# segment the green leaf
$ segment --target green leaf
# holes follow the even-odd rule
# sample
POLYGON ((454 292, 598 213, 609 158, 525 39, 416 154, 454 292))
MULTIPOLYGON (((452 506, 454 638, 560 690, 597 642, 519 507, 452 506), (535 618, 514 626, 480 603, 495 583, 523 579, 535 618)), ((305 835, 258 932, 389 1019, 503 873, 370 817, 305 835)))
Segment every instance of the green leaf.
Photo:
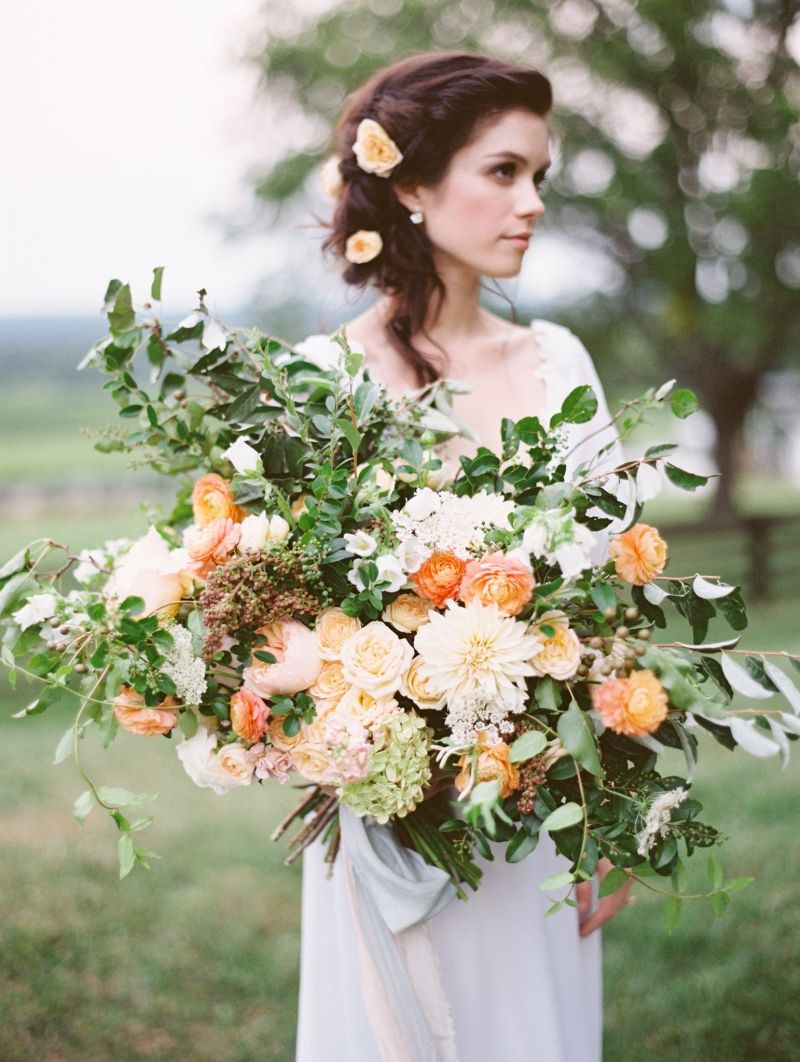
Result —
POLYGON ((622 867, 613 867, 605 876, 600 883, 598 893, 600 899, 617 891, 629 881, 629 875, 622 867))
POLYGON ((534 690, 534 698, 537 705, 547 711, 551 711, 555 710, 560 706, 561 700, 561 684, 548 675, 539 679, 534 690))
POLYGON ((561 413, 564 420, 573 424, 585 423, 591 420, 597 412, 598 406, 597 398, 590 385, 580 385, 569 393, 562 404, 561 413))
POLYGON ((578 804, 574 802, 568 802, 558 807, 547 816, 542 824, 541 829, 550 832, 554 832, 575 825, 583 820, 584 816, 582 807, 578 804))
POLYGON ((722 866, 718 858, 715 854, 711 853, 708 857, 706 866, 709 883, 713 889, 717 890, 723 886, 724 874, 722 866))
POLYGON ((664 912, 664 920, 667 933, 672 934, 677 926, 682 912, 683 902, 679 897, 672 896, 666 902, 664 912))
POLYGON ((95 798, 93 794, 90 790, 86 790, 76 799, 73 805, 73 816, 82 826, 95 804, 95 798))
POLYGON ((139 596, 131 595, 123 600, 119 606, 119 610, 125 613, 137 613, 142 611, 145 607, 145 600, 139 596))
POLYGON ((711 894, 708 898, 715 915, 718 917, 722 915, 730 902, 730 896, 725 892, 717 892, 711 894))
POLYGON ((105 805, 113 807, 135 807, 149 802, 155 799, 155 794, 137 794, 122 788, 101 786, 96 789, 98 799, 105 805))
POLYGON ((576 759, 579 764, 591 773, 599 777, 604 775, 597 748, 594 733, 584 712, 573 702, 567 710, 560 716, 557 726, 558 736, 568 753, 576 759))
POLYGON ((194 736, 197 731, 198 725, 197 715, 191 711, 185 711, 180 713, 179 720, 179 726, 185 738, 188 739, 194 736))
POLYGON ((519 829, 508 844, 505 853, 505 860, 509 863, 516 863, 520 862, 535 850, 539 841, 538 834, 531 835, 526 829, 519 829))
POLYGON ((126 877, 130 872, 134 866, 135 858, 133 841, 130 833, 125 832, 119 839, 118 846, 119 876, 120 880, 126 877))
POLYGON ((123 284, 117 290, 114 296, 113 308, 108 313, 109 326, 112 333, 120 333, 132 330, 135 326, 136 320, 133 308, 130 288, 129 284, 123 284))
POLYGON ((27 566, 29 558, 28 547, 24 547, 10 558, 0 569, 0 580, 4 579, 22 570, 27 566))
POLYGON ((664 462, 664 468, 668 478, 677 486, 686 490, 692 491, 701 486, 705 485, 710 477, 696 474, 679 468, 667 462, 664 462))
POLYGON ((545 735, 541 731, 533 730, 528 730, 515 740, 511 746, 509 757, 510 761, 514 763, 527 761, 538 755, 544 748, 547 742, 545 735))
POLYGON ((154 267, 153 274, 153 280, 151 286, 151 298, 156 301, 161 301, 161 294, 162 280, 165 266, 154 267))
POLYGON ((74 747, 74 725, 63 734, 57 745, 52 763, 56 765, 68 758, 74 747))
POLYGON ((343 417, 337 419, 336 423, 347 439, 353 450, 357 450, 361 443, 362 439, 362 435, 349 419, 343 417))
POLYGON ((609 586, 605 584, 600 584, 592 588, 591 595, 593 600, 599 611, 603 612, 607 609, 612 608, 616 608, 618 603, 616 595, 613 589, 609 586))
POLYGON ((679 390, 674 393, 670 401, 671 410, 674 415, 680 419, 685 419, 698 410, 698 401, 694 393, 689 389, 684 388, 679 390))
POLYGON ((725 892, 730 894, 740 890, 751 884, 756 879, 753 877, 737 877, 725 883, 722 887, 725 892))
POLYGON ((265 650, 254 650, 252 655, 258 660, 264 663, 271 664, 276 663, 277 657, 270 652, 265 650))
POLYGON ((574 881, 574 876, 572 872, 568 871, 564 871, 551 876, 539 882, 538 888, 543 891, 549 891, 564 888, 570 886, 574 881))

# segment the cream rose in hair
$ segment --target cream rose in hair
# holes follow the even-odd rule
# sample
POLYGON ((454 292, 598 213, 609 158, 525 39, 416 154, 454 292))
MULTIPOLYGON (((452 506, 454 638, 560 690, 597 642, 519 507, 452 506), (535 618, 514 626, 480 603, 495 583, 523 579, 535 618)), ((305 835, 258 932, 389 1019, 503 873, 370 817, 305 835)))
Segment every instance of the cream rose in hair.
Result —
POLYGON ((362 120, 357 127, 356 139, 353 145, 353 150, 360 168, 365 171, 386 178, 402 160, 403 156, 396 144, 377 121, 368 118, 362 120))
POLYGON ((359 230, 347 238, 345 249, 345 259, 354 264, 365 264, 376 258, 381 252, 383 248, 383 242, 379 233, 372 230, 359 230))
POLYGON ((332 606, 323 610, 317 618, 314 630, 318 641, 322 658, 328 661, 340 659, 341 651, 343 644, 362 627, 361 621, 354 617, 349 617, 339 606, 332 606))
POLYGON ((369 693, 377 699, 392 696, 399 687, 402 676, 410 664, 414 653, 410 643, 400 638, 382 621, 371 621, 343 644, 341 652, 344 675, 354 686, 369 693))
POLYGON ((333 200, 339 197, 343 188, 343 180, 339 166, 340 162, 339 156, 332 156, 326 160, 321 169, 320 174, 321 183, 325 194, 333 200))
POLYGON ((567 616, 561 610, 552 610, 540 615, 534 629, 542 639, 541 645, 530 661, 537 675, 550 677, 562 681, 574 676, 581 662, 582 646, 575 631, 570 628, 567 616), (543 626, 553 630, 553 634, 549 635, 542 631, 543 626))
POLYGON ((382 619, 390 624, 396 629, 406 633, 415 633, 421 626, 429 621, 428 611, 434 607, 430 601, 412 592, 402 592, 383 610, 382 619))

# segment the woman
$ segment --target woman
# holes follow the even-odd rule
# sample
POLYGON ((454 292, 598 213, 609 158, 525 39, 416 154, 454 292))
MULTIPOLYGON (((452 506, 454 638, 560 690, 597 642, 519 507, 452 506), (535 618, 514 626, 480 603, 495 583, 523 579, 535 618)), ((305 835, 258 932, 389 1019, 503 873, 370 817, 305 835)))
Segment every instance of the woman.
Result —
MULTIPOLYGON (((445 374, 467 382, 473 391, 456 397, 454 408, 483 444, 499 450, 501 419, 536 414, 548 418, 574 386, 589 382, 597 391, 600 407, 594 420, 575 429, 586 436, 610 420, 590 358, 578 340, 563 327, 537 320, 531 328, 512 325, 480 306, 481 278, 516 276, 536 224, 545 210, 539 191, 550 162, 546 117, 551 107, 551 85, 541 73, 473 53, 441 53, 412 57, 381 71, 351 97, 336 135, 338 163, 333 183, 339 199, 326 248, 346 259, 345 281, 378 289, 377 302, 347 326, 348 340, 362 345, 372 375, 397 397, 445 374)), ((602 1055, 599 928, 627 899, 627 887, 594 904, 592 882, 578 885, 576 903, 545 919, 550 902, 537 883, 567 866, 546 837, 522 864, 482 861, 484 876, 479 892, 466 902, 453 901, 427 922, 450 1012, 458 1062, 595 1062, 602 1055)), ((297 1060, 303 1062, 379 1062, 382 1056, 361 997, 355 925, 340 860, 328 881, 319 844, 304 854, 302 968, 297 1060)), ((475 447, 461 437, 442 450, 451 459, 475 447)), ((602 859, 600 877, 611 867, 602 859)))

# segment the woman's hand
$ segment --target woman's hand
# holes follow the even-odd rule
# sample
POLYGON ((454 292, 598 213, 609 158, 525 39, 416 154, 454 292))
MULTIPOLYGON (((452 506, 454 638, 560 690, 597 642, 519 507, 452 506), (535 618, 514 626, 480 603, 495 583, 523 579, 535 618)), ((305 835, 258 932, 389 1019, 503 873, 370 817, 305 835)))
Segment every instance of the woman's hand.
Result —
MULTIPOLYGON (((634 898, 629 896, 633 881, 632 876, 626 884, 610 895, 599 899, 596 910, 590 914, 592 899, 592 881, 584 881, 576 884, 576 896, 578 907, 580 937, 585 937, 617 914, 621 908, 634 902, 634 898)), ((604 857, 598 861, 597 873, 601 881, 613 867, 611 861, 604 857)))

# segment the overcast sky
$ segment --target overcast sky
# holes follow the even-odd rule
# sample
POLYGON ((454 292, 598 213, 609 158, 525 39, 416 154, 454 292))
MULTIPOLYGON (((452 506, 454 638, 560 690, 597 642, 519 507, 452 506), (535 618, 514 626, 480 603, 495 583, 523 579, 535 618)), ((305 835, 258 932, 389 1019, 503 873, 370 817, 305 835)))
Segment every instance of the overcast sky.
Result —
POLYGON ((239 306, 262 272, 265 251, 263 232, 256 239, 227 243, 215 217, 246 206, 253 200, 245 179, 249 167, 265 154, 257 139, 259 108, 254 102, 255 74, 240 59, 257 22, 258 0, 137 0, 136 5, 87 0, 69 4, 54 0, 28 0, 5 9, 0 47, 0 88, 3 154, 0 181, 0 315, 43 313, 95 313, 108 278, 119 275, 144 292, 155 264, 167 266, 166 298, 182 306, 192 302, 194 289, 204 283, 220 306, 239 306))

